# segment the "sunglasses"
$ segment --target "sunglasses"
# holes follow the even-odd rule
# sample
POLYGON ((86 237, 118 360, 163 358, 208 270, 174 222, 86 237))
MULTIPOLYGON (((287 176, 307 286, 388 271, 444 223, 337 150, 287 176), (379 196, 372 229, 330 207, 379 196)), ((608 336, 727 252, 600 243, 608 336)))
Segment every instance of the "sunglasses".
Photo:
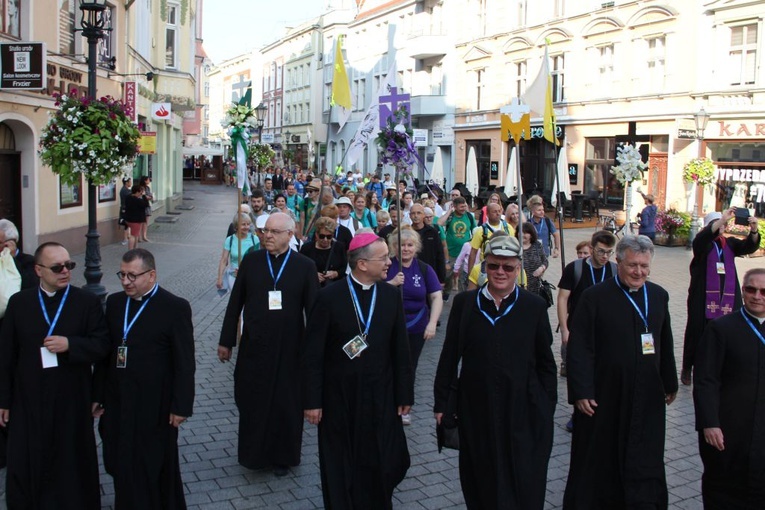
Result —
POLYGON ((489 263, 486 263, 486 270, 496 271, 502 268, 503 271, 507 273, 515 272, 521 265, 489 263))
POLYGON ((62 273, 64 269, 71 271, 76 267, 76 263, 73 261, 68 261, 61 264, 57 264, 50 266, 45 266, 41 264, 36 264, 40 267, 46 268, 52 271, 53 273, 58 274, 62 273))
POLYGON ((326 235, 321 234, 317 234, 317 237, 322 240, 329 240, 333 238, 333 236, 332 234, 326 235))
POLYGON ((152 271, 153 270, 148 270, 138 274, 124 272, 122 271, 116 273, 116 274, 120 280, 126 279, 131 282, 135 282, 138 277, 143 275, 152 271))
POLYGON ((745 293, 753 295, 759 294, 761 297, 765 297, 765 288, 759 288, 751 286, 744 286, 743 289, 745 293))

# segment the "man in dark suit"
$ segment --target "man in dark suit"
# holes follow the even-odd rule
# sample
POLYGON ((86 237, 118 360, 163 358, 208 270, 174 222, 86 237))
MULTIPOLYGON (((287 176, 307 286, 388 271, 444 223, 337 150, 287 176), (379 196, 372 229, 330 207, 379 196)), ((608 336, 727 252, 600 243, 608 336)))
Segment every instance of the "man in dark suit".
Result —
POLYGON ((128 251, 123 256, 118 275, 124 290, 107 298, 106 314, 111 344, 110 355, 96 367, 93 406, 94 416, 100 416, 99 430, 102 435, 105 470, 114 478, 116 507, 179 509, 186 508, 180 472, 177 442, 179 426, 193 413, 195 360, 191 309, 188 302, 159 287, 154 257, 148 250, 138 248, 128 251))

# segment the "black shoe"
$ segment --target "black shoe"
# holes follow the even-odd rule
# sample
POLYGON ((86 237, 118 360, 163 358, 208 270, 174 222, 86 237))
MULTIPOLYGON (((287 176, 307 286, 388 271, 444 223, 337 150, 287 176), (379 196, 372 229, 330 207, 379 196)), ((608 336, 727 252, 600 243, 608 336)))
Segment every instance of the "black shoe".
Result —
POLYGON ((275 476, 279 477, 283 477, 289 474, 289 470, 288 467, 284 466, 277 466, 274 468, 274 472, 275 476))

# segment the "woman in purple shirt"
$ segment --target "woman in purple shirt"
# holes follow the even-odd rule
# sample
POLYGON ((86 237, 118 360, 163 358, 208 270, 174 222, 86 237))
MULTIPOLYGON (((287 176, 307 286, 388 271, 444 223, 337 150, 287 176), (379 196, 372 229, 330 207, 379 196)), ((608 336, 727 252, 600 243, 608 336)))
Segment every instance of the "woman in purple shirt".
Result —
MULTIPOLYGON (((401 261, 398 260, 399 240, 396 230, 387 237, 392 260, 388 273, 388 283, 397 286, 403 286, 403 301, 406 318, 413 371, 415 375, 419 357, 425 342, 435 336, 437 325, 443 306, 441 285, 433 268, 427 264, 415 259, 421 248, 421 241, 418 233, 409 226, 402 226, 400 237, 401 261)), ((411 422, 410 415, 402 415, 402 423, 408 426, 411 422)))

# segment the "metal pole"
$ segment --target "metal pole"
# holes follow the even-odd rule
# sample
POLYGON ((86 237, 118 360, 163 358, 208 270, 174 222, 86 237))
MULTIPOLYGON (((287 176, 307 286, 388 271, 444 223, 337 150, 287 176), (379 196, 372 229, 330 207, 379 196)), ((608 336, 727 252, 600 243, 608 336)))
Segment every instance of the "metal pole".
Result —
MULTIPOLYGON (((104 286, 100 283, 102 278, 99 233, 97 227, 97 186, 88 178, 88 230, 86 236, 85 268, 84 275, 87 282, 84 289, 95 294, 104 300, 107 292, 104 286)), ((86 28, 82 32, 87 38, 89 52, 88 57, 88 96, 91 100, 96 98, 97 74, 97 43, 103 36, 103 30, 99 28, 86 28)))
MULTIPOLYGON (((688 246, 691 246, 698 232, 699 211, 698 204, 698 187, 696 182, 694 182, 691 188, 691 199, 693 200, 693 204, 688 246)), ((703 157, 703 145, 702 147, 703 136, 697 136, 698 150, 698 157, 699 159, 703 157)))
MULTIPOLYGON (((563 227, 563 205, 560 199, 561 187, 559 171, 557 159, 556 158, 555 171, 555 177, 557 185, 557 189, 558 197, 556 197, 556 211, 558 214, 559 230, 560 244, 559 248, 562 270, 562 272, 565 268, 564 238, 563 227)), ((560 151, 565 150, 565 147, 561 147, 557 157, 560 158, 560 151)))

